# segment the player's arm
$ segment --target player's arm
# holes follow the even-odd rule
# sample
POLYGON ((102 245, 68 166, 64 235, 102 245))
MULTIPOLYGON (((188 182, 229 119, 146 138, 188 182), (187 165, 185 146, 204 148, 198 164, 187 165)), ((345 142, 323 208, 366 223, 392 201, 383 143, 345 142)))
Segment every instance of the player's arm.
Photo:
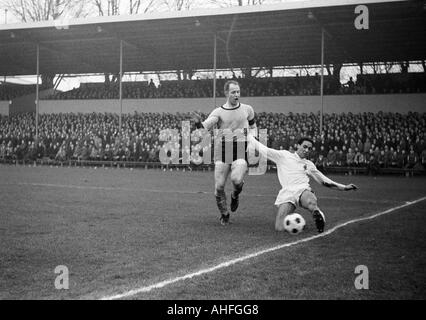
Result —
POLYGON ((255 114, 253 109, 250 105, 248 115, 247 121, 248 119, 249 128, 248 132, 254 136, 254 137, 258 137, 258 132, 256 123, 255 118, 255 114))
POLYGON ((248 142, 258 150, 260 154, 268 159, 277 163, 282 156, 280 151, 270 148, 269 148, 258 141, 257 141, 251 133, 250 132, 247 136, 247 138, 248 142))
POLYGON ((326 187, 331 188, 333 188, 342 191, 356 190, 357 186, 353 184, 344 185, 336 182, 332 180, 319 171, 312 163, 312 167, 313 166, 309 172, 309 175, 316 181, 326 187))
POLYGON ((202 121, 202 117, 200 113, 195 111, 190 115, 192 115, 192 119, 194 122, 197 129, 204 129, 202 128, 209 130, 216 124, 218 123, 219 119, 219 117, 212 112, 205 121, 202 121))

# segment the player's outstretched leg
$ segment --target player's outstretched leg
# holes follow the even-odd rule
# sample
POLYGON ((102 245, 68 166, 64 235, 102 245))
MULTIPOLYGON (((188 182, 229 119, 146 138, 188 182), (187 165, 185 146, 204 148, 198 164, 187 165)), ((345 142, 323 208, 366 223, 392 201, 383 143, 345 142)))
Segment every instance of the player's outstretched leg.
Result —
POLYGON ((241 183, 237 185, 233 184, 234 189, 232 193, 231 194, 231 203, 230 207, 232 212, 235 212, 237 209, 239 205, 239 194, 241 193, 244 183, 245 182, 241 182, 241 183))
POLYGON ((236 211, 239 205, 239 195, 241 192, 243 188, 244 182, 244 176, 247 170, 247 162, 243 159, 239 159, 235 161, 234 161, 231 167, 231 179, 233 186, 233 190, 231 194, 231 211, 234 212, 236 211))
POLYGON ((225 184, 230 170, 230 166, 222 162, 215 162, 215 193, 216 203, 220 213, 221 214, 220 218, 220 222, 223 226, 229 223, 230 215, 227 208, 227 203, 225 191, 225 184))
POLYGON ((317 229, 319 233, 323 233, 325 226, 325 217, 324 213, 320 210, 317 204, 317 199, 315 195, 309 190, 305 190, 300 197, 300 202, 301 206, 309 210, 312 214, 317 229))
POLYGON ((229 223, 230 214, 228 213, 226 199, 226 195, 224 190, 223 189, 221 190, 216 189, 215 195, 216 199, 216 203, 220 213, 221 213, 220 221, 222 225, 229 223))
POLYGON ((279 205, 276 217, 275 224, 275 230, 278 231, 283 231, 284 229, 284 220, 287 215, 292 213, 294 212, 296 207, 290 202, 288 202, 279 205))

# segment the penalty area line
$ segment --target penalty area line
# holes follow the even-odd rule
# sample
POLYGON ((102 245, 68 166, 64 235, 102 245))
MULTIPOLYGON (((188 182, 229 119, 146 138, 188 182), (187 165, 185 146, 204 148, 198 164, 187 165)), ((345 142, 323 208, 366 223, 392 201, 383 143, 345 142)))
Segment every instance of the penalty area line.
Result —
POLYGON ((185 275, 172 278, 146 286, 133 289, 123 293, 103 297, 99 300, 113 300, 127 298, 142 293, 147 293, 155 289, 160 289, 172 284, 213 272, 262 255, 282 249, 310 241, 330 235, 339 229, 351 224, 373 219, 378 217, 418 203, 422 201, 426 200, 426 196, 425 196, 412 201, 407 201, 403 204, 369 216, 350 220, 346 222, 339 224, 328 230, 322 233, 295 241, 278 245, 251 253, 231 260, 226 261, 216 265, 189 273, 185 275))

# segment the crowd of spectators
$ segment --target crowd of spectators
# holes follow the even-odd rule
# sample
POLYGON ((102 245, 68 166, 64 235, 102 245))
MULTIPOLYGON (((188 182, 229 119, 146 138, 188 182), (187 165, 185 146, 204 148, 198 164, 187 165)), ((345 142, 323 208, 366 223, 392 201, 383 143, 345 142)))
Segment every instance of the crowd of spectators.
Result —
MULTIPOLYGON (((358 75, 356 81, 351 78, 345 83, 341 83, 331 76, 324 76, 324 94, 328 95, 339 94, 370 94, 403 93, 415 93, 426 92, 426 78, 424 73, 396 73, 392 74, 370 74, 358 75)), ((204 98, 213 96, 212 79, 198 79, 196 80, 173 80, 163 81, 157 86, 152 82, 123 82, 123 98, 128 99, 161 98, 204 98)), ((315 76, 276 77, 270 78, 237 78, 241 85, 241 96, 269 96, 320 95, 320 77, 317 73, 315 76)), ((119 99, 119 87, 117 83, 108 84, 98 83, 86 83, 75 89, 64 92, 57 92, 46 99, 119 99)), ((226 79, 218 78, 217 83, 217 89, 216 96, 223 96, 222 88, 226 79)))
POLYGON ((339 91, 343 94, 381 94, 404 93, 417 93, 426 92, 426 77, 425 73, 389 73, 387 74, 365 74, 357 75, 356 82, 351 78, 347 83, 340 87, 339 91))
MULTIPOLYGON (((118 115, 98 113, 86 114, 48 114, 40 115, 39 124, 39 138, 35 140, 35 114, 29 113, 11 116, 0 116, 0 160, 16 160, 33 161, 37 159, 50 159, 59 161, 80 160, 158 162, 160 149, 164 143, 160 139, 160 132, 164 129, 182 129, 182 121, 190 119, 188 113, 137 113, 122 116, 122 130, 118 128, 119 120, 118 115)), ((315 147, 310 158, 321 170, 330 167, 348 166, 353 167, 364 167, 376 172, 383 168, 408 168, 424 170, 426 166, 426 145, 425 141, 426 113, 404 113, 375 113, 349 114, 325 114, 323 133, 319 133, 319 114, 284 113, 258 113, 256 118, 258 127, 268 130, 268 145, 276 149, 294 150, 297 140, 303 136, 313 137, 315 147)), ((175 143, 176 150, 181 150, 179 143, 175 143)))
POLYGON ((27 85, 11 84, 7 83, 9 84, 1 84, 0 87, 0 100, 11 100, 18 97, 29 94, 33 93, 37 90, 35 85, 27 85))
MULTIPOLYGON (((345 94, 379 94, 402 93, 415 93, 426 92, 426 78, 425 73, 392 73, 384 74, 358 74, 356 80, 351 79, 343 84, 332 76, 324 76, 324 94, 328 95, 345 94)), ((199 79, 195 80, 173 80, 161 81, 157 86, 153 81, 147 82, 123 82, 122 90, 123 98, 128 99, 167 98, 204 98, 213 96, 212 79, 199 79)), ((305 76, 258 78, 237 78, 241 85, 242 96, 269 96, 320 95, 320 76, 317 74, 313 76, 305 76)), ((109 84, 99 83, 82 83, 79 88, 63 92, 57 91, 43 99, 119 99, 119 85, 114 82, 109 84)), ((6 83, 0 85, 0 100, 11 100, 18 97, 36 92, 35 85, 22 85, 6 83)), ((216 96, 223 96, 222 88, 226 79, 218 78, 217 83, 217 89, 216 96)))

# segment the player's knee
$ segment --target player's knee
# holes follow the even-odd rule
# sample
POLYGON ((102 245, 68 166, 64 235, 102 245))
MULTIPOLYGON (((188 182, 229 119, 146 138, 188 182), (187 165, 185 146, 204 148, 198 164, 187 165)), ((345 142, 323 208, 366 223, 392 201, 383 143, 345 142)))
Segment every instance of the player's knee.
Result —
POLYGON ((243 159, 238 159, 234 161, 231 167, 231 179, 240 179, 242 180, 247 170, 247 164, 245 160, 243 159))
POLYGON ((275 227, 275 231, 279 232, 284 231, 284 224, 276 224, 275 227))
POLYGON ((230 176, 231 182, 235 185, 239 185, 243 183, 244 179, 244 177, 245 171, 239 170, 238 171, 232 172, 231 177, 230 176))
POLYGON ((233 176, 235 177, 231 177, 231 179, 232 183, 236 186, 242 185, 243 181, 243 177, 241 176, 233 176))
POLYGON ((224 190, 225 188, 226 180, 224 179, 216 179, 215 184, 215 189, 218 190, 224 190))
POLYGON ((221 193, 225 192, 225 184, 220 184, 216 183, 215 188, 216 193, 221 193))
POLYGON ((278 210, 275 221, 275 230, 277 231, 281 231, 285 230, 284 227, 284 220, 287 214, 290 214, 294 209, 292 205, 288 203, 284 204, 281 204, 278 210))
POLYGON ((312 211, 316 209, 317 207, 317 200, 315 198, 312 198, 308 199, 308 208, 312 211))

